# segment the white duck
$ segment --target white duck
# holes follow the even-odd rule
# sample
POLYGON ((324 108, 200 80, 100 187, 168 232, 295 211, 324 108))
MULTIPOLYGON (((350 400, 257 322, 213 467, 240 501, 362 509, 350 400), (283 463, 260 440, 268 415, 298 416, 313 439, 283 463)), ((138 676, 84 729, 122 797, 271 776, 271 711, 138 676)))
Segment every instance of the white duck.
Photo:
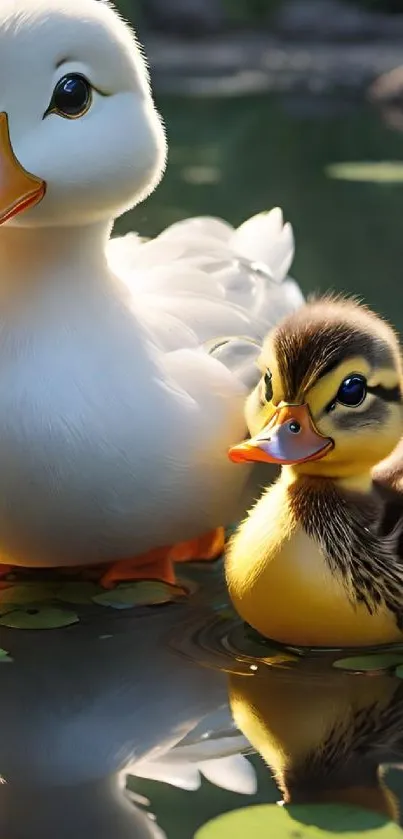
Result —
POLYGON ((230 464, 226 450, 244 436, 243 402, 254 377, 255 347, 243 339, 226 340, 211 353, 211 342, 224 336, 241 336, 259 341, 272 323, 303 300, 296 283, 285 278, 293 256, 293 233, 278 211, 251 219, 236 231, 217 219, 194 219, 172 227, 152 242, 142 243, 135 235, 110 241, 113 220, 146 197, 159 182, 166 162, 165 132, 152 100, 145 64, 133 35, 109 4, 92 0, 2 0, 0 11, 0 405, 0 550, 3 564, 42 566, 111 563, 113 570, 103 578, 106 585, 119 578, 154 576, 173 579, 171 560, 216 556, 222 548, 223 527, 238 518, 249 473, 230 464))

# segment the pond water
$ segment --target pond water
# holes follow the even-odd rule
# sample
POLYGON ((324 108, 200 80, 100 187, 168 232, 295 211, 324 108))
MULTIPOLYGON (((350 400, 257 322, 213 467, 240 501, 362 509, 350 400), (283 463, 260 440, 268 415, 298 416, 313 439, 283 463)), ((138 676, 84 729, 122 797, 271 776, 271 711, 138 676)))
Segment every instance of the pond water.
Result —
POLYGON ((401 770, 389 767, 403 762, 403 647, 358 655, 348 650, 296 650, 263 640, 243 624, 228 605, 220 560, 180 566, 178 583, 187 587, 190 595, 184 598, 175 587, 145 581, 106 591, 96 583, 96 567, 77 578, 77 571, 14 571, 3 579, 0 618, 1 711, 4 722, 1 741, 0 836, 15 839, 49 839, 75 836, 100 839, 162 839, 161 828, 169 839, 241 839, 249 835, 255 839, 319 839, 343 833, 343 839, 363 834, 363 839, 390 839, 402 835, 396 823, 403 798, 401 770), (129 803, 123 791, 121 770, 128 775, 129 803), (284 796, 291 799, 291 807, 280 808, 275 804, 284 796), (214 816, 235 820, 215 827, 214 816), (382 776, 377 771, 389 764, 382 776))
MULTIPOLYGON (((305 293, 333 289, 357 294, 403 331, 403 187, 400 162, 403 158, 402 118, 398 112, 380 112, 359 99, 325 99, 298 93, 286 97, 272 96, 222 99, 161 97, 157 102, 166 122, 170 146, 169 168, 157 192, 143 205, 116 225, 119 233, 133 228, 146 235, 156 234, 167 225, 189 215, 208 214, 223 217, 235 225, 256 212, 279 204, 296 232, 296 257, 292 272, 305 293), (358 164, 349 180, 331 177, 329 167, 347 162, 358 164), (361 163, 371 163, 360 180, 361 163), (385 161, 394 163, 387 170, 376 165, 385 161)), ((381 791, 375 773, 380 762, 403 760, 403 689, 397 675, 360 677, 342 675, 330 667, 311 674, 309 668, 287 677, 266 667, 259 679, 230 676, 229 695, 245 733, 270 766, 270 771, 260 757, 251 757, 258 779, 257 795, 238 796, 204 780, 198 792, 187 792, 168 785, 136 779, 131 786, 151 799, 153 812, 170 839, 190 839, 198 827, 217 814, 249 804, 278 801, 281 796, 271 776, 274 769, 284 782, 283 751, 291 755, 288 781, 297 800, 321 800, 323 775, 331 764, 332 783, 345 791, 340 800, 366 803, 371 797, 377 808, 392 815, 398 811, 394 794, 381 791), (348 790, 359 785, 365 791, 349 795, 348 790)), ((403 784, 397 772, 389 774, 391 789, 403 793, 403 784)), ((267 836, 281 836, 275 829, 268 829, 267 836)), ((223 836, 235 836, 232 826, 223 836)), ((243 835, 254 830, 246 824, 243 835)), ((286 835, 304 836, 297 830, 286 835)))
MULTIPOLYGON (((401 835, 397 829, 403 801, 403 681, 403 648, 397 645, 381 651, 299 650, 267 642, 243 624, 228 605, 219 564, 197 571, 186 569, 183 579, 196 581, 199 586, 185 609, 172 623, 161 648, 188 662, 205 671, 205 681, 198 697, 212 704, 212 710, 160 764, 172 781, 193 788, 194 776, 200 773, 199 791, 188 792, 169 785, 130 777, 129 788, 147 797, 158 821, 169 837, 208 839, 239 839, 247 835, 280 839, 312 839, 334 835, 373 837, 386 821, 389 825, 386 839, 401 835), (290 801, 291 824, 276 821, 277 807, 258 814, 253 805, 275 805, 284 798, 290 801), (247 775, 239 760, 249 760, 255 778, 247 775), (231 813, 232 822, 215 823, 216 817, 231 813), (226 784, 241 787, 243 795, 225 790, 226 784), (302 832, 312 824, 326 832, 302 832), (334 804, 347 807, 341 814, 332 809, 334 804), (251 820, 245 823, 245 808, 250 808, 251 820), (359 817, 350 807, 362 808, 359 817)), ((184 691, 189 697, 188 714, 196 703, 190 687, 196 673, 183 671, 177 700, 180 707, 184 691)), ((164 685, 168 698, 173 685, 170 680, 164 685)), ((132 769, 141 776, 142 766, 132 769)))

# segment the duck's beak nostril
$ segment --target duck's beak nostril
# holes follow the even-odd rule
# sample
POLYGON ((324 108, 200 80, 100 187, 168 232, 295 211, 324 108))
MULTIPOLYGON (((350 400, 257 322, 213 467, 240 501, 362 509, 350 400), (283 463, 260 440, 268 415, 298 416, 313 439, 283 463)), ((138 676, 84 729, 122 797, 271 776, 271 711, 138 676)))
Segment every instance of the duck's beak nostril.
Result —
POLYGON ((300 423, 295 420, 292 420, 289 424, 289 429, 293 434, 297 434, 301 431, 301 427, 300 423))
POLYGON ((297 406, 285 405, 276 412, 268 426, 269 436, 264 429, 254 438, 230 449, 229 456, 234 462, 251 461, 259 461, 283 465, 300 463, 323 458, 333 447, 332 439, 325 437, 318 432, 314 424, 307 404, 297 406))

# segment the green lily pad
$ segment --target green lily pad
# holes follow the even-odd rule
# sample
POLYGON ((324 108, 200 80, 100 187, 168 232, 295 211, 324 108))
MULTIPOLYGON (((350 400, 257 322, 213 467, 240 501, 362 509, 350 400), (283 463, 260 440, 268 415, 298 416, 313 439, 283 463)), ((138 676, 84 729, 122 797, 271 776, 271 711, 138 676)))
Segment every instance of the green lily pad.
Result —
POLYGON ((403 663, 403 653, 383 653, 379 654, 367 655, 341 659, 333 663, 333 667, 349 671, 362 672, 385 670, 403 663))
POLYGON ((255 839, 299 839, 325 839, 342 833, 342 839, 355 839, 362 833, 364 839, 396 839, 403 836, 402 832, 398 826, 381 815, 357 808, 348 806, 326 804, 324 805, 298 805, 287 807, 280 807, 276 805, 259 805, 233 811, 208 822, 195 835, 195 839, 244 839, 248 835, 255 839))
POLYGON ((16 610, 8 613, 0 618, 0 625, 8 628, 19 629, 54 629, 69 626, 79 621, 78 615, 71 611, 54 608, 39 608, 37 609, 16 610))
POLYGON ((112 590, 107 591, 92 598, 94 602, 100 605, 110 607, 117 609, 124 609, 138 606, 159 605, 174 601, 184 597, 185 593, 183 589, 177 586, 171 585, 158 581, 140 581, 135 583, 121 584, 112 590))
POLYGON ((52 583, 23 583, 25 584, 13 585, 6 589, 0 590, 0 615, 10 611, 10 608, 16 608, 21 605, 46 601, 54 599, 57 586, 52 583))
POLYGON ((223 606, 219 605, 217 609, 218 614, 221 619, 226 620, 234 620, 238 617, 237 616, 236 612, 229 606, 223 606))
POLYGON ((105 591, 102 587, 92 582, 83 581, 81 582, 64 582, 57 587, 56 594, 57 599, 63 602, 75 604, 91 604, 94 597, 101 594, 105 591))
POLYGON ((12 658, 7 651, 1 648, 0 649, 0 664, 2 663, 6 663, 13 662, 12 658))
POLYGON ((329 165, 326 169, 326 174, 330 177, 335 179, 359 182, 365 182, 383 184, 399 184, 403 183, 403 163, 400 161, 370 161, 356 162, 342 162, 329 165))
POLYGON ((403 664, 399 664, 401 665, 397 667, 395 671, 395 677, 396 675, 399 679, 403 679, 403 664))

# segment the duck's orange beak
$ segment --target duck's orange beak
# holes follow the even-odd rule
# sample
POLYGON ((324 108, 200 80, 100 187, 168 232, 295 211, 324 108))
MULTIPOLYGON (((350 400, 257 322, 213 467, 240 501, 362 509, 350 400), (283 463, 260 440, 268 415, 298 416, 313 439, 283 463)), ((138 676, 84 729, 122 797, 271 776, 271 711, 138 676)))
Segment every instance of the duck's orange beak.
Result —
POLYGON ((302 463, 323 458, 334 446, 333 440, 320 434, 315 427, 308 404, 301 405, 286 405, 278 409, 269 424, 255 437, 231 448, 229 452, 230 459, 235 462, 254 461, 287 465, 302 463))
POLYGON ((41 201, 46 191, 46 183, 38 177, 27 172, 18 161, 13 151, 10 139, 7 113, 1 112, 0 117, 0 225, 26 209, 35 205, 41 201))

